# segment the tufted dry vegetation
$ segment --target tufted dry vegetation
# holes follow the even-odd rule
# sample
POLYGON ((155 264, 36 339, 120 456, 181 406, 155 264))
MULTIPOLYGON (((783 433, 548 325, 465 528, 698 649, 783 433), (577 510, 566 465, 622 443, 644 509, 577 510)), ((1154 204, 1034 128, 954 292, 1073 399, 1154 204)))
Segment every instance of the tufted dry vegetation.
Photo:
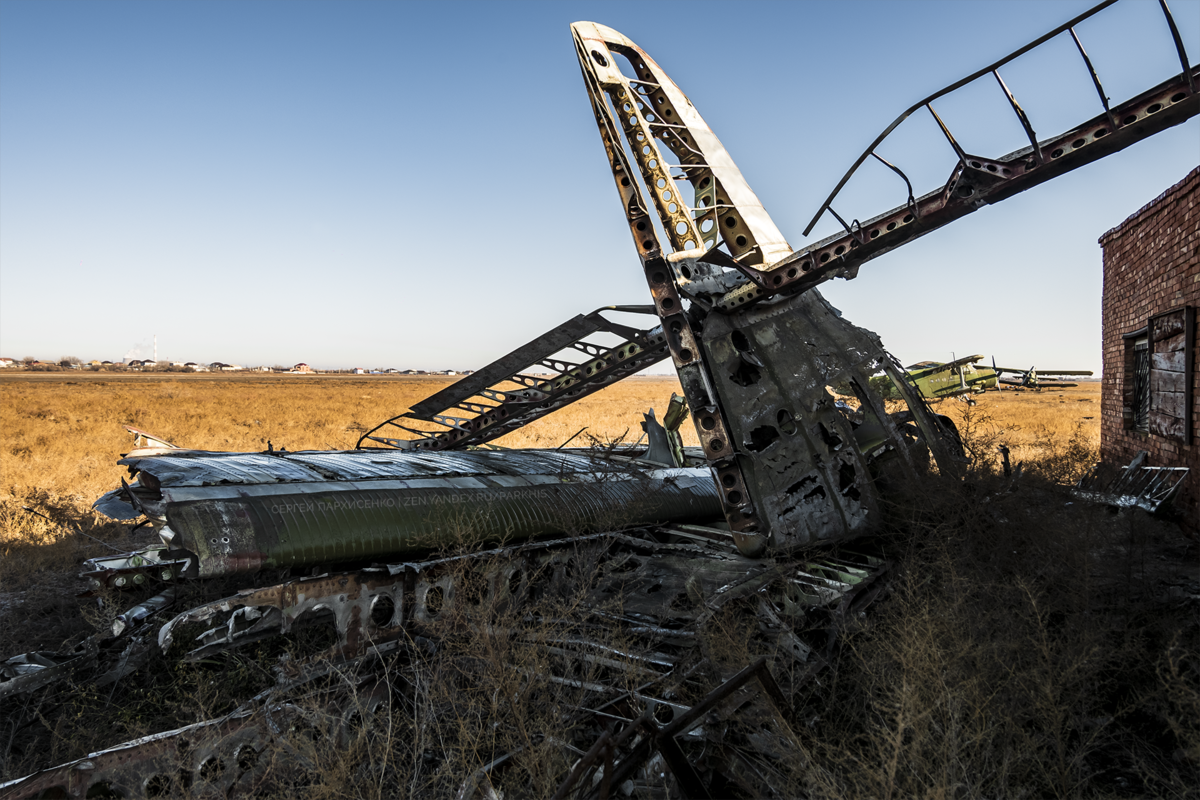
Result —
MULTIPOLYGON (((792 735, 786 763, 776 764, 780 795, 814 798, 1196 797, 1200 779, 1200 591, 1196 539, 1172 520, 1078 504, 1062 489, 1095 461, 1099 423, 1099 384, 1074 389, 983 396, 976 406, 944 401, 937 410, 955 419, 970 457, 968 479, 952 488, 933 482, 894 501, 881 543, 897 564, 888 593, 844 629, 833 665, 800 688, 787 715, 792 735), (1018 481, 1004 475, 997 452, 1002 443, 1024 470, 1018 481)), ((90 502, 117 482, 115 455, 129 447, 124 423, 198 449, 351 448, 362 431, 445 385, 445 379, 153 377, 0 378, 0 656, 57 645, 103 626, 124 598, 76 599, 73 572, 85 557, 140 544, 121 526, 91 513, 90 502)), ((507 773, 511 796, 549 796, 576 758, 562 750, 564 710, 581 702, 572 686, 545 680, 552 656, 545 643, 573 634, 579 593, 560 585, 517 615, 500 608, 487 627, 450 615, 397 656, 386 685, 360 680, 352 669, 331 672, 328 690, 350 687, 361 708, 346 722, 322 729, 295 727, 275 753, 291 782, 268 790, 282 797, 450 797, 477 768, 504 752, 518 752, 507 773)), ((267 642, 190 665, 162 655, 118 688, 74 687, 73 694, 35 697, 36 721, 20 731, 6 730, 0 781, 130 738, 224 714, 322 643, 300 639, 267 642)), ((601 440, 636 432, 642 410, 663 405, 678 385, 673 378, 643 378, 615 386, 500 442, 512 446, 556 446, 585 426, 601 440)), ((730 606, 702 632, 709 672, 700 671, 699 694, 762 653, 752 615, 730 606)), ((231 593, 236 585, 189 587, 192 604, 231 593)), ((613 629, 589 628, 615 652, 633 650, 613 629)), ((305 701, 314 720, 322 709, 319 690, 305 701)))

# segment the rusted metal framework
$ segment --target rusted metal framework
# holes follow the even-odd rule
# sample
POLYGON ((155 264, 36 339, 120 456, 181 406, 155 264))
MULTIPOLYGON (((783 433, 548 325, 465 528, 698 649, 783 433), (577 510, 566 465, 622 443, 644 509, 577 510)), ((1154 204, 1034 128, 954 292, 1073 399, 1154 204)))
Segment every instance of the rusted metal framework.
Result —
MULTIPOLYGON (((559 797, 610 797, 622 787, 647 790, 662 786, 664 769, 689 797, 702 797, 716 778, 752 796, 775 796, 768 772, 745 765, 745 752, 754 748, 721 733, 732 720, 755 716, 786 745, 791 713, 787 698, 828 664, 835 635, 878 595, 890 564, 868 551, 846 552, 806 560, 749 559, 734 552, 727 531, 691 525, 675 525, 498 548, 457 557, 382 565, 350 575, 322 576, 255 590, 181 614, 159 630, 164 646, 185 626, 207 627, 190 643, 186 658, 193 660, 309 624, 332 624, 338 634, 334 658, 320 659, 221 718, 143 737, 0 786, 5 798, 119 796, 131 798, 171 796, 186 788, 196 796, 228 796, 266 789, 310 766, 295 748, 295 732, 309 730, 334 747, 345 741, 355 718, 384 720, 401 694, 388 685, 417 681, 406 655, 423 641, 433 647, 443 618, 481 629, 503 620, 529 627, 509 632, 514 637, 536 636, 539 619, 524 609, 541 595, 558 592, 583 593, 576 617, 547 646, 555 650, 562 668, 539 679, 576 688, 580 702, 562 710, 562 746, 589 752, 559 784, 559 797), (731 675, 694 704, 679 699, 679 678, 708 668, 698 635, 705 622, 735 603, 751 608, 760 647, 788 660, 786 665, 764 658, 731 675), (635 691, 577 678, 579 664, 639 673, 635 691), (628 648, 616 653, 588 634, 599 618, 622 630, 628 648), (267 756, 270 749, 287 753, 286 770, 267 756)), ((463 779, 457 797, 495 797, 514 753, 504 753, 463 779)), ((124 629, 118 638, 136 642, 140 635, 124 629)))
MULTIPOLYGON (((752 555, 860 535, 878 523, 879 495, 871 476, 879 459, 889 455, 903 462, 909 475, 920 470, 909 433, 888 414, 883 399, 870 387, 869 376, 880 370, 900 374, 876 336, 847 322, 815 292, 732 313, 717 313, 716 303, 745 280, 733 266, 739 263, 769 265, 792 251, 719 141, 683 93, 646 53, 618 32, 594 23, 576 23, 572 28, 585 83, 623 207, 706 456, 720 486, 725 515, 742 553, 752 555), (858 416, 849 415, 825 387, 842 384, 852 386, 859 402, 858 416), (627 77, 617 60, 626 58, 637 78, 627 77), (689 187, 695 199, 690 207, 679 193, 689 187)), ((942 437, 941 424, 905 384, 910 416, 944 471, 954 470, 954 453, 942 437)))
POLYGON ((658 362, 667 357, 666 340, 660 326, 640 330, 605 318, 603 311, 654 314, 652 306, 608 306, 586 315, 579 315, 417 404, 405 413, 385 421, 360 437, 357 447, 382 445, 401 449, 438 450, 482 445, 658 362), (621 338, 618 344, 595 342, 596 335, 605 333, 621 338), (393 429, 406 432, 415 438, 405 439, 382 435, 393 429))
POLYGON ((1075 27, 1118 1, 1107 0, 1014 52, 910 106, 877 137, 838 183, 803 232, 807 235, 826 212, 840 223, 845 230, 764 265, 737 258, 737 267, 750 281, 721 297, 718 307, 727 312, 777 294, 803 291, 834 277, 855 277, 861 264, 989 204, 993 204, 1125 148, 1200 113, 1199 68, 1189 62, 1174 19, 1165 1, 1158 0, 1164 19, 1162 46, 1174 49, 1181 66, 1180 74, 1117 105, 1112 105, 1075 27), (1064 35, 1071 39, 1094 84, 1103 113, 1048 138, 1039 138, 1031 120, 1001 77, 1000 69, 1023 55, 1064 35), (998 83, 1031 144, 1006 155, 988 157, 965 152, 932 104, 973 83, 993 79, 998 83), (892 164, 878 154, 881 146, 903 121, 923 110, 929 112, 959 160, 944 185, 917 198, 902 165, 892 164), (874 159, 894 171, 908 192, 904 204, 861 222, 854 216, 848 224, 832 205, 849 180, 868 159, 874 159))
POLYGON ((846 231, 793 252, 721 144, 680 89, 647 54, 618 32, 592 22, 572 26, 585 83, 621 200, 705 453, 721 487, 725 514, 744 554, 857 536, 877 519, 878 497, 869 475, 879 470, 862 446, 863 430, 871 430, 888 453, 908 456, 902 434, 865 378, 886 371, 905 395, 910 417, 943 472, 954 472, 954 448, 873 335, 847 323, 813 289, 832 277, 855 277, 860 264, 971 212, 1122 149, 1200 112, 1196 66, 1190 66, 1170 10, 1160 1, 1167 33, 1183 68, 1179 75, 1125 102, 1112 105, 1074 27, 1112 3, 1105 2, 997 62, 916 103, 887 128, 862 155, 819 210, 841 221, 846 231), (1038 139, 1030 119, 1000 76, 1001 67, 1063 34, 1071 37, 1091 76, 1105 113, 1048 139, 1038 139), (1029 139, 1030 146, 993 159, 966 153, 934 109, 934 102, 980 79, 996 79, 1029 139), (943 187, 917 198, 904 172, 878 155, 879 146, 903 120, 922 108, 931 113, 957 156, 957 164, 943 187), (898 209, 848 224, 831 205, 847 181, 868 158, 878 159, 903 179, 908 199, 898 209), (866 418, 849 422, 822 390, 828 385, 851 385, 866 418))

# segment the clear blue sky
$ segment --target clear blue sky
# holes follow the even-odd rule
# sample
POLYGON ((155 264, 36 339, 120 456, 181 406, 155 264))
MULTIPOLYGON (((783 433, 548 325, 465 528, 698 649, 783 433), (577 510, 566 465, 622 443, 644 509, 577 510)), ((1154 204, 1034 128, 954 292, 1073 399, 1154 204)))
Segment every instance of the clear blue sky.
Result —
MULTIPOLYGON (((575 314, 608 304, 649 302, 576 65, 568 23, 586 18, 617 28, 649 52, 679 84, 727 147, 794 248, 805 245, 801 230, 839 177, 875 135, 910 104, 1013 50, 1089 7, 1087 1, 727 3, 45 2, 0 1, 0 355, 119 359, 157 334, 160 358, 260 364, 307 362, 317 367, 476 368, 575 314)), ((1200 122, 1196 120, 964 220, 866 265, 856 281, 836 281, 821 289, 852 321, 876 331, 903 362, 980 352, 1012 366, 1100 368, 1101 257, 1096 239, 1200 164, 1200 122)), ((1179 70, 1156 2, 1125 0, 1079 28, 1114 102, 1147 88, 1179 70)), ((1100 111, 1089 82, 1066 45, 1005 75, 1043 137, 1100 111)), ((945 112, 970 149, 993 157, 1021 145, 988 151, 992 129, 982 93, 947 105, 945 112)), ((1200 56, 1200 0, 1171 0, 1193 64, 1200 56)), ((949 173, 926 163, 937 139, 912 148, 919 193, 949 173)), ((843 216, 865 219, 904 200, 867 191, 843 216)))

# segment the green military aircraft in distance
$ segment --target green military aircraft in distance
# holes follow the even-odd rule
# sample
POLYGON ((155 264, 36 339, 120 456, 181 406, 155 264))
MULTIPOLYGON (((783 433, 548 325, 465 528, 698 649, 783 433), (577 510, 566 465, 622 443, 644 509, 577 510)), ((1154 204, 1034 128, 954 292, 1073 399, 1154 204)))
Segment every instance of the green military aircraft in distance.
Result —
MULTIPOLYGON (((991 389, 1000 390, 1008 386, 1015 390, 1074 387, 1078 384, 1061 382, 1059 378, 1069 376, 1092 376, 1092 371, 1070 370, 1044 370, 1040 372, 1033 367, 1022 369, 996 367, 994 359, 991 367, 977 365, 984 355, 973 355, 946 362, 922 361, 906 368, 907 380, 929 400, 957 397, 966 398, 968 403, 975 404, 969 395, 980 394, 991 389), (1004 377, 1007 373, 1014 377, 1004 377)), ((877 376, 871 381, 885 397, 900 397, 887 376, 877 376)))

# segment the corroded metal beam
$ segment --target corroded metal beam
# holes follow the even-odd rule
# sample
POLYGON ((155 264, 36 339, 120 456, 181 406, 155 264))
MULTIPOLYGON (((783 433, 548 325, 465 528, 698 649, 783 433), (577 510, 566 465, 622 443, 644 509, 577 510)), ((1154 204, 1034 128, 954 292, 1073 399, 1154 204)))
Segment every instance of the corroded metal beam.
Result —
POLYGON ((967 215, 1119 151, 1200 114, 1199 67, 1189 63, 1173 18, 1165 2, 1159 4, 1165 16, 1162 39, 1157 46, 1176 50, 1182 69, 1179 74, 1117 105, 1112 106, 1074 27, 1117 1, 1107 0, 996 62, 915 103, 892 122, 859 157, 831 193, 803 232, 807 235, 826 212, 838 219, 845 231, 812 244, 771 263, 754 264, 741 261, 736 265, 751 281, 726 293, 716 307, 727 312, 778 294, 802 292, 834 277, 854 278, 862 264, 967 215), (1000 69, 1027 53, 1063 35, 1069 35, 1090 74, 1104 112, 1049 138, 1038 138, 1030 119, 1001 77, 1000 69), (976 81, 996 79, 1031 144, 1006 155, 982 156, 965 152, 934 108, 933 103, 976 81), (879 154, 882 145, 901 123, 922 110, 930 113, 959 159, 944 185, 917 198, 901 165, 893 165, 879 154), (849 224, 833 207, 834 200, 858 169, 872 157, 894 171, 908 188, 906 203, 861 222, 854 216, 849 224))

